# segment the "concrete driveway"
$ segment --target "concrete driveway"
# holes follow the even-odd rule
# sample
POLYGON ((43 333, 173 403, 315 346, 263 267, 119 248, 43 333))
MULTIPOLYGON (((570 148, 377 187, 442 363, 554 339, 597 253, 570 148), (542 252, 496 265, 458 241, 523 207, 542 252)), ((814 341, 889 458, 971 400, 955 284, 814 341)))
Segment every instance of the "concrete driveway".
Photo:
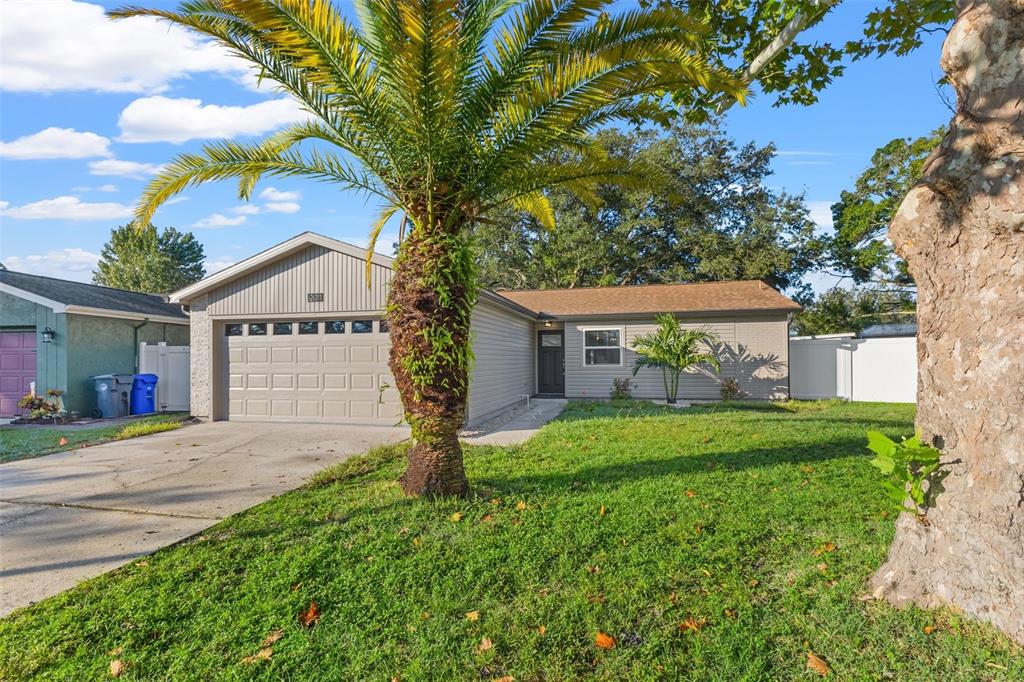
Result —
POLYGON ((222 519, 296 487, 323 468, 378 445, 398 442, 408 437, 408 429, 395 427, 217 422, 190 426, 179 430, 0 465, 0 616, 64 590, 82 581, 203 530, 222 519))

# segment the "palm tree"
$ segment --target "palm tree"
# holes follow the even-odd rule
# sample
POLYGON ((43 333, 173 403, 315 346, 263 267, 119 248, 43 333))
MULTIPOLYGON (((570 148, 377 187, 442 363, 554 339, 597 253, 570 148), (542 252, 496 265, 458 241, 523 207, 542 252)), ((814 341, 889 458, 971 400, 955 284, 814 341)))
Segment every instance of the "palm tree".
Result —
POLYGON ((716 371, 721 371, 720 363, 713 353, 701 351, 701 345, 706 347, 718 342, 717 336, 707 329, 684 329, 674 315, 665 313, 656 318, 658 328, 652 333, 638 337, 633 342, 633 349, 638 356, 634 362, 633 373, 634 377, 643 367, 655 367, 661 369, 665 388, 667 403, 672 404, 677 402, 679 379, 682 373, 691 367, 707 365, 716 371))
POLYGON ((370 234, 370 251, 387 220, 400 215, 402 235, 387 305, 392 345, 390 364, 414 440, 401 484, 408 494, 464 494, 468 489, 457 435, 464 420, 471 360, 469 324, 476 293, 469 229, 504 204, 534 215, 549 229, 555 221, 545 191, 558 186, 594 203, 598 184, 649 185, 656 171, 600 157, 588 148, 588 134, 614 120, 642 121, 662 112, 663 93, 693 88, 743 97, 744 87, 734 76, 710 66, 699 57, 702 23, 675 8, 635 9, 612 16, 605 11, 612 0, 353 0, 359 26, 348 22, 329 0, 188 0, 173 11, 128 7, 111 12, 111 17, 154 16, 205 34, 253 64, 260 77, 298 100, 311 117, 256 143, 222 141, 174 158, 147 186, 136 209, 136 223, 146 225, 159 204, 191 185, 226 179, 238 180, 240 197, 247 199, 263 176, 304 176, 365 193, 380 200, 383 209, 370 234), (571 151, 564 162, 545 161, 558 151, 571 151))

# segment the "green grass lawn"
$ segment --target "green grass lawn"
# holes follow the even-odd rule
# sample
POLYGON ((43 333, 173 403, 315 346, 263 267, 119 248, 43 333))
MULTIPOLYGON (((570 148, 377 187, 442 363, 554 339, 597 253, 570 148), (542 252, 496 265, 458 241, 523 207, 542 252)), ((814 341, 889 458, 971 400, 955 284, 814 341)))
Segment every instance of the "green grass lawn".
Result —
POLYGON ((1023 679, 1024 655, 1004 637, 949 610, 927 612, 860 600, 893 535, 893 518, 864 446, 866 429, 878 429, 893 437, 912 433, 912 406, 791 404, 786 408, 706 407, 680 411, 645 405, 576 404, 523 447, 470 447, 465 458, 475 497, 434 503, 404 498, 394 480, 401 470, 401 447, 381 450, 323 474, 315 483, 229 519, 204 534, 0 620, 0 679, 104 679, 114 659, 128 666, 121 679, 410 680, 648 680, 764 680, 817 678, 806 669, 809 650, 827 661, 834 679, 951 680, 1023 679), (312 600, 322 616, 311 629, 298 622, 312 600), (616 638, 612 650, 594 646, 598 631, 616 638))
POLYGON ((166 413, 112 425, 101 423, 95 426, 67 428, 58 426, 52 427, 36 427, 0 426, 0 463, 18 460, 87 446, 109 441, 129 438, 179 428, 183 419, 188 416, 184 413, 166 413), (60 445, 61 438, 67 438, 66 445, 60 445))

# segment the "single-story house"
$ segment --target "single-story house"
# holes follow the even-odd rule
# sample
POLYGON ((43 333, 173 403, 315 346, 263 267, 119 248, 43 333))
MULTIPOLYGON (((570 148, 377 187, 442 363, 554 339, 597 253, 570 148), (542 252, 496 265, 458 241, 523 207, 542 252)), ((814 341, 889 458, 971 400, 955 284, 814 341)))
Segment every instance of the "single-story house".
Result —
POLYGON ((181 306, 168 303, 160 296, 122 290, 7 270, 0 266, 0 417, 17 416, 17 401, 29 392, 30 384, 35 381, 37 393, 44 394, 50 389, 63 390, 66 410, 85 416, 92 415, 96 409, 93 375, 136 372, 139 343, 164 341, 172 345, 189 345, 189 321, 181 306))
MULTIPOLYGON (((401 417, 400 401, 388 368, 389 340, 383 309, 392 272, 392 259, 378 254, 372 255, 370 283, 365 282, 366 250, 308 231, 170 295, 171 302, 184 304, 191 315, 192 414, 214 420, 328 421, 341 423, 394 424, 401 417)), ((681 398, 718 399, 720 378, 733 376, 753 399, 771 399, 788 397, 788 318, 801 307, 761 281, 734 282, 533 291, 482 291, 471 320, 474 356, 467 422, 475 425, 535 395, 586 398, 608 398, 614 378, 632 376, 632 339, 653 329, 654 315, 670 311, 692 326, 710 326, 722 341, 717 350, 724 366, 719 378, 690 372, 681 383, 681 398)), ((647 369, 638 374, 634 397, 664 398, 660 372, 647 369)))

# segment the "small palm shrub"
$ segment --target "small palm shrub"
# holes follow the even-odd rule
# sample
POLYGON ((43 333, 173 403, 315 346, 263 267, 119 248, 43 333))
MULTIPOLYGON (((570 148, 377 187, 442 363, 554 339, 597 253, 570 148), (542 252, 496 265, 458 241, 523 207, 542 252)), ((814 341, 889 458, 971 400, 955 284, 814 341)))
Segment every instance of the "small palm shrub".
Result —
POLYGON ((664 313, 655 318, 659 327, 652 333, 638 337, 633 341, 633 349, 637 356, 633 369, 634 377, 643 367, 655 367, 661 369, 663 378, 667 403, 672 404, 677 402, 680 375, 689 368, 704 365, 715 371, 720 371, 720 361, 706 348, 719 340, 709 329, 684 329, 677 318, 672 314, 664 313))
POLYGON ((748 397, 748 393, 742 390, 738 382, 735 378, 726 378, 720 382, 720 393, 723 401, 741 400, 748 397))
POLYGON ((611 400, 628 400, 632 398, 632 391, 636 384, 629 378, 615 378, 613 381, 613 386, 610 393, 611 400))

